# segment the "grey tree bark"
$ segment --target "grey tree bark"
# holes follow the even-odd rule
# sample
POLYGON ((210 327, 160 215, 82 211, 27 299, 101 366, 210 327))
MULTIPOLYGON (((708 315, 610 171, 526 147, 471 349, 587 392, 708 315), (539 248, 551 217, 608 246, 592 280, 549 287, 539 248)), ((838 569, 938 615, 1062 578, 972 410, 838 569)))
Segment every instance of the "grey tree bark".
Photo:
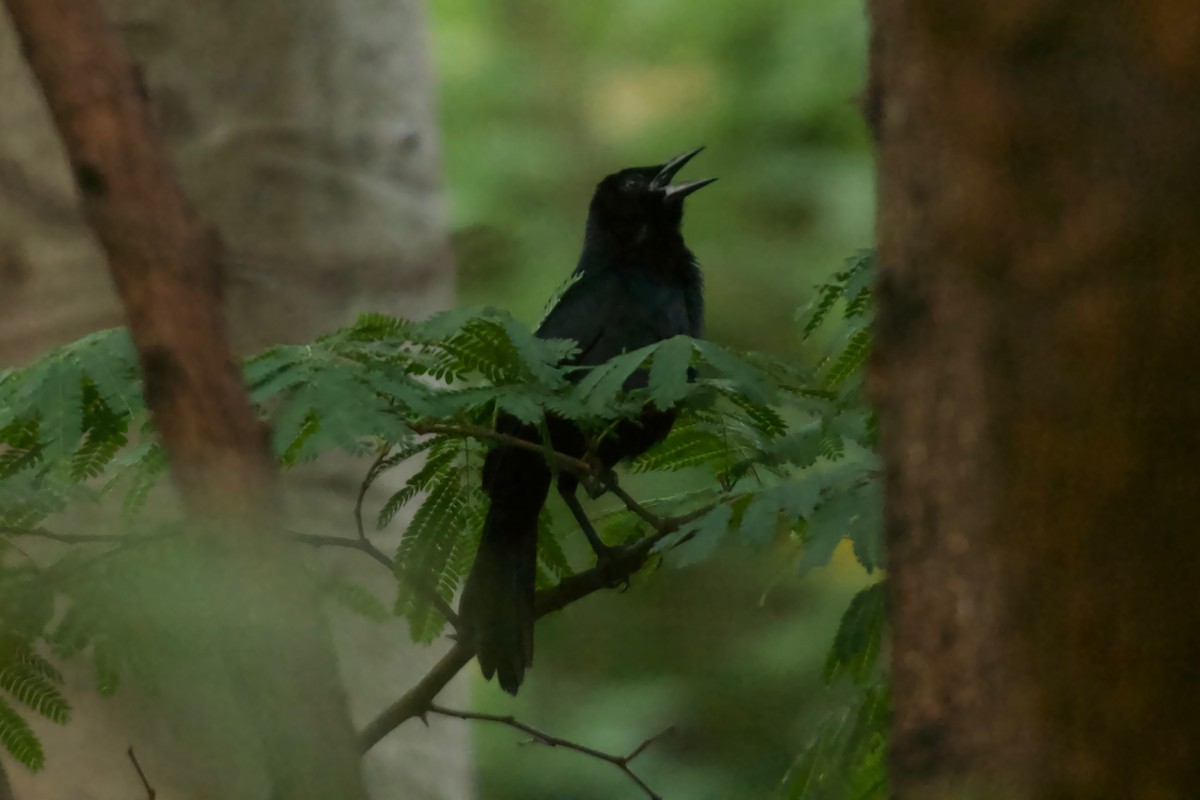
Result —
MULTIPOLYGON (((228 244, 227 294, 234 337, 243 352, 281 341, 301 341, 344 323, 364 309, 418 316, 450 304, 453 290, 442 205, 432 88, 424 40, 424 10, 419 0, 263 0, 251 4, 220 0, 111 0, 107 7, 139 63, 183 185, 228 244)), ((0 19, 0 90, 5 98, 0 137, 0 364, 24 362, 51 345, 121 322, 119 307, 75 204, 70 178, 36 88, 27 73, 6 20, 0 19)), ((49 758, 46 772, 36 777, 9 763, 9 774, 19 799, 125 799, 145 793, 124 752, 131 744, 161 797, 203 797, 206 765, 192 762, 168 721, 156 718, 152 702, 127 689, 110 701, 94 696, 90 675, 79 669, 67 675, 76 712, 68 726, 39 725, 49 758)), ((461 726, 436 724, 396 732, 367 756, 366 773, 374 797, 457 798, 470 796, 466 730, 461 726)), ((333 610, 340 664, 356 720, 363 723, 416 680, 434 659, 410 644, 401 625, 381 627, 333 610)), ((347 460, 294 474, 289 512, 314 533, 348 534, 361 465, 347 460)), ((390 576, 360 554, 319 552, 313 563, 349 575, 386 599, 394 589, 390 576)), ((392 547, 403 520, 378 544, 392 547)), ((138 220, 129 220, 129 236, 139 236, 138 220)))

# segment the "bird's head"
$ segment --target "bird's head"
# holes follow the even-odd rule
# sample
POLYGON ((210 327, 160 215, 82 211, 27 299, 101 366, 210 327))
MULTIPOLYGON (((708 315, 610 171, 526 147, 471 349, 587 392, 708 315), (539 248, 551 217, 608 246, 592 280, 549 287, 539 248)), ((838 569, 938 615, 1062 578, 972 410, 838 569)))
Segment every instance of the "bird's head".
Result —
POLYGON ((705 148, 701 147, 677 156, 660 165, 627 168, 606 177, 597 186, 590 205, 588 224, 589 238, 598 236, 625 245, 636 245, 655 238, 678 236, 681 222, 684 198, 716 180, 712 178, 671 185, 671 181, 679 170, 705 148))

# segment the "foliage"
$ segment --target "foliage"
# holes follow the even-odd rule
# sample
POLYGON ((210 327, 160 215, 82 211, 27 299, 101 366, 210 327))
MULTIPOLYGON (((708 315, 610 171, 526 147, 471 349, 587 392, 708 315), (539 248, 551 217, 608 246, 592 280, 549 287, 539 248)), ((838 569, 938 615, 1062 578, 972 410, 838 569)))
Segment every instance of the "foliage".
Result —
MULTIPOLYGON (((424 462, 383 505, 375 525, 387 528, 406 505, 416 506, 393 562, 398 585, 393 611, 407 620, 414 641, 432 642, 447 624, 430 597, 451 601, 470 566, 486 506, 479 475, 494 420, 501 410, 536 424, 549 413, 574 419, 595 441, 649 404, 680 410, 673 434, 634 462, 636 472, 692 471, 708 476, 700 490, 642 499, 643 506, 660 515, 695 511, 692 521, 658 543, 661 557, 686 564, 706 557, 727 537, 782 549, 801 572, 825 565, 845 537, 864 568, 874 570, 881 562, 873 420, 860 401, 860 339, 866 314, 870 259, 864 255, 822 290, 805 332, 828 320, 838 299, 845 300, 842 318, 857 329, 814 373, 761 353, 736 353, 708 341, 678 337, 628 353, 589 370, 561 366, 573 343, 539 340, 509 315, 493 309, 446 312, 419 323, 368 313, 351 326, 304 345, 276 346, 248 360, 244 368, 251 396, 272 427, 274 449, 284 467, 293 467, 334 450, 377 456, 364 485, 420 455, 424 462), (625 392, 624 381, 640 369, 648 373, 647 388, 625 392)), ((137 520, 164 473, 165 459, 149 428, 128 336, 114 329, 76 342, 0 379, 0 519, 7 548, 21 535, 46 535, 41 526, 66 509, 118 503, 127 519, 137 520)), ((72 551, 53 567, 90 576, 66 585, 15 566, 0 569, 0 635, 5 636, 0 686, 18 701, 55 721, 65 721, 68 707, 56 688, 57 675, 36 649, 46 645, 60 658, 89 653, 101 692, 113 692, 135 649, 128 633, 105 619, 104 602, 88 595, 89 586, 119 582, 120 557, 81 562, 72 551), (66 592, 67 612, 52 624, 53 598, 66 592)), ((866 687, 854 723, 829 724, 789 778, 790 797, 808 797, 834 751, 859 774, 879 755, 862 726, 875 723, 886 703, 873 681, 882 625, 879 585, 860 593, 848 610, 829 657, 827 677, 846 675, 866 687)), ((13 755, 34 770, 43 764, 40 747, 17 710, 0 704, 0 740, 13 755)), ((573 572, 558 529, 546 517, 539 533, 539 583, 549 585, 573 572)), ((330 597, 373 619, 386 614, 378 600, 355 585, 331 582, 330 597)), ((605 518, 604 533, 614 542, 634 541, 647 533, 643 519, 625 507, 605 518)), ((117 556, 150 536, 135 525, 108 545, 117 556)))
MULTIPOLYGON (((890 692, 878 664, 885 626, 885 595, 883 582, 877 582, 857 592, 844 613, 826 660, 822 676, 827 685, 845 676, 859 689, 855 702, 832 713, 819 727, 784 779, 779 797, 785 800, 865 800, 887 797, 885 752, 890 692)), ((862 399, 862 370, 870 351, 871 288, 874 276, 874 252, 863 251, 847 261, 846 268, 818 287, 813 300, 801 315, 804 338, 810 337, 839 310, 843 329, 835 341, 841 343, 819 365, 826 387, 839 390, 839 405, 844 409, 866 409, 862 399)), ((875 515, 882 505, 877 501, 858 506, 850 520, 849 533, 857 559, 869 570, 881 563, 881 522, 875 515)), ((873 414, 864 410, 863 428, 873 446, 877 427, 873 414)), ((868 490, 878 492, 878 480, 873 480, 868 490)), ((842 496, 833 502, 845 502, 842 496)))

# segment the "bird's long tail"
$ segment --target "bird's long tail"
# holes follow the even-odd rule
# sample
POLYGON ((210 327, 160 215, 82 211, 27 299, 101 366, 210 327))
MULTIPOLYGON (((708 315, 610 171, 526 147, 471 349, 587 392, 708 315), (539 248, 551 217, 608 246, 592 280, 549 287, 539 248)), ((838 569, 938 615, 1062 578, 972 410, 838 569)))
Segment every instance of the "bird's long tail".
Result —
POLYGON ((460 637, 474 645, 483 675, 489 679, 495 674, 503 690, 515 696, 533 657, 534 598, 537 550, 537 521, 550 485, 551 477, 541 455, 504 446, 490 453, 484 470, 485 486, 491 498, 477 554, 460 601, 460 637))

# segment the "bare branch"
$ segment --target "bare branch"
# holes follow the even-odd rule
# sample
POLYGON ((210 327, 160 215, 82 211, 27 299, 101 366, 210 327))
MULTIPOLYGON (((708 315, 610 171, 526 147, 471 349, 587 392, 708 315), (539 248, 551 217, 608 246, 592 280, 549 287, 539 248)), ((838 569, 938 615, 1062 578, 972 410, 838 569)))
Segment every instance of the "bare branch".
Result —
POLYGON ((0 800, 16 800, 6 771, 3 764, 0 762, 0 800))
POLYGON ((364 476, 357 494, 354 509, 354 516, 358 538, 364 542, 368 542, 363 521, 362 510, 365 497, 370 487, 378 475, 381 466, 388 456, 392 449, 392 445, 382 445, 376 458, 364 476))
POLYGON ((310 534, 295 531, 291 531, 286 535, 293 540, 316 548, 330 547, 355 550, 366 554, 390 571, 394 568, 393 560, 367 540, 337 536, 310 534))
POLYGON ((511 715, 495 715, 449 709, 432 703, 429 708, 429 712, 445 716, 466 720, 490 722, 505 725, 530 735, 533 742, 550 747, 559 747, 575 751, 614 765, 633 781, 652 800, 662 800, 661 796, 645 783, 630 767, 630 763, 653 743, 673 730, 673 726, 665 729, 657 734, 646 739, 626 755, 617 755, 608 753, 559 737, 554 736, 520 721, 511 715))
MULTIPOLYGON (((633 544, 616 550, 613 558, 607 563, 565 578, 552 588, 538 592, 535 602, 535 613, 539 619, 599 590, 611 587, 629 578, 645 564, 656 544, 685 525, 707 513, 716 504, 712 504, 687 514, 662 520, 654 533, 633 544)), ((474 657, 474 650, 461 640, 411 689, 372 720, 359 735, 359 745, 363 752, 368 751, 399 725, 415 717, 422 717, 429 712, 433 700, 445 686, 474 657)))
POLYGON ((127 754, 135 769, 143 786, 146 791, 148 800, 156 800, 157 795, 156 792, 149 782, 135 754, 132 745, 127 749, 127 754))
POLYGON ((359 735, 359 748, 362 753, 366 753, 400 724, 414 717, 423 717, 428 711, 433 699, 474 656, 474 651, 470 646, 460 641, 454 645, 422 679, 399 699, 373 719, 359 735))
POLYGON ((656 515, 646 509, 640 504, 621 487, 614 475, 610 473, 603 481, 605 487, 617 497, 629 510, 652 526, 657 529, 663 525, 663 520, 656 515))
POLYGON ((0 526, 0 535, 41 538, 68 544, 97 543, 119 543, 130 539, 129 535, 87 534, 61 534, 41 527, 27 528, 7 526, 0 526))

